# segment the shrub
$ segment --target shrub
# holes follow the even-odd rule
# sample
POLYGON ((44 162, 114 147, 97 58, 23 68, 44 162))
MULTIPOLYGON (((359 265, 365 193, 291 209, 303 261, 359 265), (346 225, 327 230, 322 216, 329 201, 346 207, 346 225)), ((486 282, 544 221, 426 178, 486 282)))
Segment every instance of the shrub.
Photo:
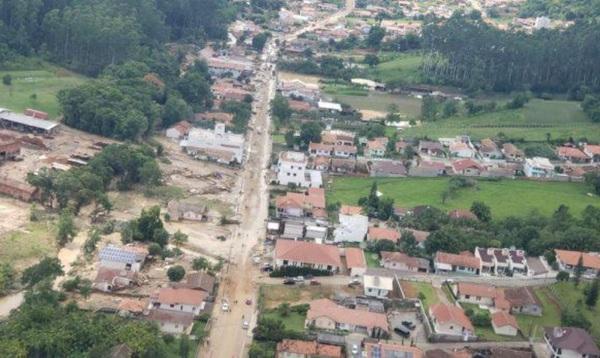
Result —
POLYGON ((170 281, 175 282, 181 281, 185 275, 185 270, 182 266, 178 265, 170 267, 167 271, 167 275, 170 281))
POLYGON ((328 276, 332 274, 329 271, 309 268, 305 267, 286 266, 272 272, 271 271, 270 277, 286 277, 305 276, 309 275, 318 276, 328 276))
POLYGON ((557 275, 556 277, 557 281, 568 281, 570 276, 568 272, 564 271, 560 271, 557 275))

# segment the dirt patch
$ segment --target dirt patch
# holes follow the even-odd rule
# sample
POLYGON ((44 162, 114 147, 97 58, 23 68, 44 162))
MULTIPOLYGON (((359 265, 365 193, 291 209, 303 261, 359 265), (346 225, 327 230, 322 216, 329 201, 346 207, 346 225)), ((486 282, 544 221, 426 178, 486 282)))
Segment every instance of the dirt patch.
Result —
POLYGON ((400 284, 406 298, 413 299, 418 298, 418 291, 415 286, 410 283, 411 282, 404 281, 400 281, 400 284))
POLYGON ((278 77, 282 80, 290 81, 296 79, 303 81, 305 83, 310 84, 314 84, 318 85, 321 79, 320 77, 316 76, 306 75, 297 73, 287 72, 279 72, 278 77))
POLYGON ((324 298, 332 298, 337 294, 342 294, 355 295, 356 293, 352 288, 336 286, 320 285, 322 286, 296 286, 292 287, 283 285, 263 285, 260 290, 262 297, 264 308, 268 309, 276 307, 282 303, 286 302, 293 305, 309 303, 314 300, 324 298))
POLYGON ((367 121, 372 120, 378 118, 380 119, 385 117, 388 113, 379 111, 372 110, 362 109, 359 111, 362 115, 362 119, 367 121))

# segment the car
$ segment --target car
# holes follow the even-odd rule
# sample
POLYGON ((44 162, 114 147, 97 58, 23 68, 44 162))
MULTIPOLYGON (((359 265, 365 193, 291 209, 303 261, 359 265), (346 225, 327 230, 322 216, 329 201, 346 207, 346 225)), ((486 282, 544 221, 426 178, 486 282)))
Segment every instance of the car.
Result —
POLYGON ((242 324, 242 328, 245 330, 247 330, 249 327, 249 322, 246 320, 244 320, 242 324))
POLYGON ((358 355, 359 351, 358 345, 357 344, 353 344, 351 350, 351 354, 354 355, 358 355))
POLYGON ((261 271, 264 272, 271 272, 275 269, 274 268, 271 264, 265 264, 261 267, 261 271))
POLYGON ((402 321, 401 324, 407 328, 411 330, 413 330, 417 327, 416 326, 413 322, 409 321, 402 321))
POLYGON ((410 335, 410 330, 408 330, 405 326, 401 325, 394 328, 394 332, 399 335, 405 338, 408 338, 410 335))
POLYGON ((297 282, 292 278, 286 278, 283 280, 283 284, 286 285, 293 285, 297 282))
POLYGON ((223 302, 222 305, 222 311, 226 312, 229 311, 229 304, 227 302, 223 302))
POLYGON ((294 278, 294 281, 298 283, 303 283, 304 281, 304 277, 302 276, 298 276, 294 278))

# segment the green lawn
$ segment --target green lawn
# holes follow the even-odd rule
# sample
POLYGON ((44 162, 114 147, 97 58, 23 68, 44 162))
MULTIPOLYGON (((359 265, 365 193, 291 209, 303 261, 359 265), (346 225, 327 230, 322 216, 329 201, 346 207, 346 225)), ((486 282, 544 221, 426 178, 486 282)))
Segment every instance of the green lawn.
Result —
POLYGON ((59 114, 59 105, 56 96, 58 92, 62 89, 75 86, 85 81, 84 77, 72 73, 66 70, 58 68, 53 68, 49 66, 41 66, 46 68, 41 70, 19 71, 0 71, 0 77, 4 77, 7 73, 12 76, 12 86, 0 85, 0 107, 10 109, 17 112, 21 112, 27 108, 32 108, 47 112, 51 118, 56 118, 59 114))
POLYGON ((404 137, 420 137, 427 136, 431 138, 448 137, 465 134, 477 139, 488 137, 497 137, 500 132, 509 138, 518 139, 523 139, 527 141, 543 141, 547 139, 546 134, 550 133, 551 137, 567 139, 571 137, 576 139, 584 137, 591 141, 600 141, 600 124, 591 122, 580 109, 578 102, 558 100, 547 101, 539 99, 532 99, 524 108, 516 110, 506 110, 469 117, 458 116, 433 122, 425 122, 420 126, 411 128, 404 131, 404 137))
POLYGON ((372 252, 364 251, 366 252, 364 252, 368 267, 372 267, 377 268, 381 267, 380 264, 379 258, 377 254, 372 252))
POLYGON ((323 88, 324 92, 331 95, 337 95, 358 96, 367 96, 369 91, 363 87, 358 85, 336 84, 326 84, 323 88))
POLYGON ((55 227, 53 223, 49 221, 29 223, 24 229, 12 231, 0 236, 0 264, 4 263, 8 263, 19 269, 23 268, 34 263, 39 259, 45 256, 55 256, 57 251, 55 240, 55 227))
POLYGON ((560 309, 554 304, 552 302, 548 296, 548 292, 546 288, 536 288, 534 291, 542 304, 542 309, 543 315, 538 317, 537 316, 523 315, 516 315, 517 321, 521 331, 525 337, 531 337, 535 339, 541 338, 543 334, 543 328, 547 326, 555 326, 560 325, 560 309))
MULTIPOLYGON (((584 290, 588 284, 586 283, 581 283, 576 288, 573 282, 561 282, 551 286, 549 290, 560 303, 565 307, 570 307, 572 308, 577 307, 579 301, 585 302, 584 290)), ((594 307, 590 309, 584 304, 582 308, 584 311, 586 316, 592 323, 591 333, 595 337, 597 341, 600 341, 600 318, 600 303, 596 303, 594 307)))
POLYGON ((587 196, 591 190, 584 184, 580 183, 546 182, 529 181, 523 180, 479 181, 477 188, 463 190, 444 204, 441 201, 442 194, 448 187, 448 178, 381 178, 377 179, 349 177, 334 178, 327 191, 327 197, 328 203, 356 204, 360 198, 368 195, 372 182, 376 180, 378 184, 378 189, 384 196, 388 196, 394 199, 396 205, 404 207, 412 207, 420 205, 431 205, 447 211, 457 208, 469 209, 474 201, 481 201, 490 206, 494 217, 499 218, 525 215, 535 209, 545 215, 550 215, 562 204, 568 205, 574 215, 579 215, 587 205, 593 205, 600 206, 600 198, 587 196))
MULTIPOLYGON (((474 326, 475 330, 475 334, 481 339, 487 341, 513 341, 522 340, 524 336, 518 335, 516 337, 501 335, 499 335, 494 332, 493 328, 490 323, 488 327, 474 326)), ((491 312, 481 309, 477 304, 462 303, 461 305, 465 311, 470 308, 477 314, 485 313, 489 316, 491 312)))
POLYGON ((437 292, 431 284, 424 282, 410 282, 410 284, 416 291, 417 299, 421 293, 424 295, 424 299, 422 301, 425 311, 427 312, 430 306, 440 302, 437 292))
POLYGON ((398 106, 398 112, 408 119, 416 119, 420 116, 421 110, 421 100, 414 97, 403 95, 385 93, 373 91, 369 91, 366 96, 339 94, 334 95, 334 101, 341 102, 347 104, 359 110, 367 110, 383 112, 386 114, 390 105, 394 104, 398 106))
POLYGON ((263 317, 275 319, 282 321, 286 329, 298 332, 304 332, 304 326, 306 315, 302 315, 296 312, 291 312, 285 317, 281 316, 276 309, 265 311, 262 315, 263 317))
POLYGON ((397 81, 401 81, 406 84, 413 84, 421 82, 420 67, 422 60, 422 55, 418 53, 408 53, 391 57, 393 58, 383 58, 380 64, 369 70, 370 77, 378 81, 387 83, 397 81))
POLYGON ((272 136, 272 140, 274 144, 285 144, 285 136, 282 134, 273 134, 272 136))

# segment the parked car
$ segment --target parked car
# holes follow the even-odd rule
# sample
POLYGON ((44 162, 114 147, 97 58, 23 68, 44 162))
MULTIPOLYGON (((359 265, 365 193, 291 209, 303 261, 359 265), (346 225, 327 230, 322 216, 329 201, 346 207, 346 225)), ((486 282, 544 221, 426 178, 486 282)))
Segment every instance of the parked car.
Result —
POLYGON ((310 281, 310 285, 315 286, 321 285, 322 284, 318 281, 313 279, 313 280, 310 281))
POLYGON ((249 328, 249 322, 246 320, 244 320, 242 324, 242 328, 246 330, 249 328))
POLYGON ((283 280, 283 284, 286 285, 293 285, 297 282, 292 278, 286 278, 283 280))
POLYGON ((229 304, 227 302, 223 302, 222 305, 222 311, 226 312, 229 311, 229 304))
POLYGON ((410 330, 404 326, 402 325, 401 325, 394 328, 394 332, 399 335, 405 338, 408 338, 410 335, 410 330))
POLYGON ((409 321, 401 321, 402 325, 411 330, 413 330, 417 327, 416 326, 413 322, 409 321))
POLYGON ((351 354, 354 356, 358 355, 359 351, 358 345, 356 344, 354 344, 352 345, 351 354))
POLYGON ((298 276, 294 278, 294 281, 297 283, 303 283, 304 281, 304 277, 302 276, 298 276))
POLYGON ((265 264, 261 267, 261 271, 264 272, 272 272, 274 269, 272 265, 270 264, 265 264))

